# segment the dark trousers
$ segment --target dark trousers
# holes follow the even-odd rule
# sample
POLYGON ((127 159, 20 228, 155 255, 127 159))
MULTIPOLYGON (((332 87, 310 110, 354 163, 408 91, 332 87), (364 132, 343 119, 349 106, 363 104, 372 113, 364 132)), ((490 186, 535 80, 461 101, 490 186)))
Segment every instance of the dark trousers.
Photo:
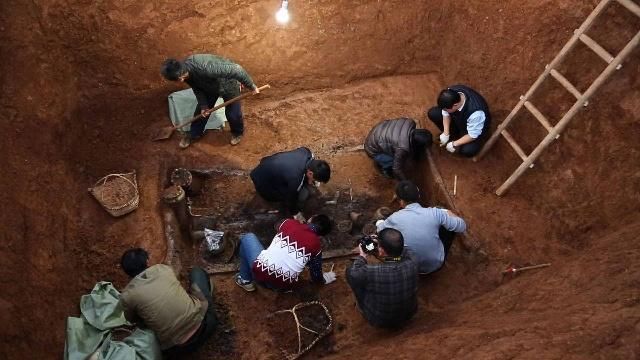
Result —
POLYGON ((393 177, 393 168, 394 158, 390 155, 383 153, 373 155, 373 159, 376 166, 385 176, 389 177, 393 177))
POLYGON ((165 352, 165 354, 170 356, 180 354, 190 353, 196 350, 203 345, 206 341, 214 332, 218 323, 214 309, 212 293, 208 274, 201 268, 194 266, 190 273, 190 284, 196 284, 205 297, 208 303, 208 307, 204 318, 199 328, 186 343, 172 347, 165 352))
MULTIPOLYGON (((468 157, 473 157, 480 151, 486 138, 486 134, 488 133, 490 119, 487 117, 480 137, 469 143, 457 147, 458 153, 463 156, 468 157)), ((443 118, 440 107, 432 107, 427 113, 427 117, 442 131, 444 131, 443 118)), ((454 121, 451 121, 450 126, 450 140, 454 141, 467 134, 466 129, 458 129, 454 121)))
MULTIPOLYGON (((232 135, 242 135, 244 131, 243 116, 240 102, 238 100, 237 102, 230 104, 225 107, 225 115, 229 123, 232 135)), ((198 139, 203 135, 206 125, 208 119, 201 119, 191 124, 190 133, 191 139, 198 139)), ((212 108, 217 100, 210 98, 208 101, 208 107, 212 108)), ((194 112, 194 116, 200 115, 201 110, 198 105, 194 112)), ((223 96, 223 100, 227 101, 232 98, 223 96)))
POLYGON ((439 231, 439 237, 442 243, 443 243, 445 255, 445 262, 447 257, 454 238, 455 236, 455 232, 447 230, 447 229, 442 226, 440 226, 439 231))

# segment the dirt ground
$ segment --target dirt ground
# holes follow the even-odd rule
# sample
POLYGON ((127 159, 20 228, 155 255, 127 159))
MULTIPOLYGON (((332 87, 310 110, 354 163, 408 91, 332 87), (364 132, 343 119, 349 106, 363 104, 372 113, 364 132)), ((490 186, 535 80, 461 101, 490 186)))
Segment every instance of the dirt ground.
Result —
MULTIPOLYGON (((390 200, 394 183, 378 175, 364 153, 335 151, 361 143, 372 125, 383 119, 409 115, 425 125, 424 113, 444 85, 466 82, 488 98, 496 127, 596 4, 596 0, 495 1, 389 0, 290 2, 293 23, 279 28, 272 17, 279 1, 172 2, 163 0, 149 2, 60 0, 6 1, 0 3, 1 96, 0 147, 2 221, 0 237, 0 359, 59 358, 64 346, 65 318, 77 315, 79 298, 101 280, 113 281, 120 289, 128 281, 117 264, 123 251, 136 245, 149 249, 153 263, 162 261, 167 254, 160 194, 164 172, 169 167, 206 168, 221 166, 248 171, 266 154, 306 145, 332 164, 332 179, 323 190, 328 195, 351 186, 357 199, 368 199, 372 209, 390 200), (243 103, 247 132, 239 147, 228 146, 229 132, 211 133, 184 152, 177 149, 177 139, 156 143, 148 141, 152 131, 167 124, 166 96, 180 87, 160 80, 158 66, 166 56, 185 56, 198 51, 222 54, 242 64, 259 84, 270 83, 273 88, 243 103), (139 183, 140 208, 123 218, 112 219, 85 190, 103 175, 136 169, 139 183)), ((631 359, 640 357, 640 240, 640 148, 636 142, 640 134, 640 54, 637 48, 552 146, 503 198, 493 193, 519 164, 518 157, 502 139, 480 163, 454 157, 434 146, 433 158, 449 191, 458 176, 454 207, 468 222, 474 248, 456 242, 444 270, 420 281, 419 313, 406 328, 393 333, 372 328, 360 317, 343 275, 349 259, 333 260, 339 281, 324 287, 309 286, 297 294, 278 294, 262 290, 250 295, 234 285, 231 275, 214 275, 215 295, 223 322, 215 337, 194 358, 281 359, 281 347, 297 346, 268 315, 303 301, 319 299, 331 310, 335 329, 308 357, 523 359, 631 359), (509 265, 524 265, 551 262, 548 268, 508 278, 499 273, 509 265)), ((640 29, 640 21, 616 2, 588 34, 614 54, 640 29)), ((559 70, 583 92, 606 64, 581 44, 559 70)), ((555 123, 573 100, 551 79, 531 101, 555 123)), ((545 134, 533 117, 519 116, 511 131, 528 153, 545 134)), ((233 204, 234 193, 220 187, 220 203, 233 204)), ((424 162, 415 168, 417 179, 430 179, 424 162)), ((203 205, 216 207, 216 196, 203 205)))

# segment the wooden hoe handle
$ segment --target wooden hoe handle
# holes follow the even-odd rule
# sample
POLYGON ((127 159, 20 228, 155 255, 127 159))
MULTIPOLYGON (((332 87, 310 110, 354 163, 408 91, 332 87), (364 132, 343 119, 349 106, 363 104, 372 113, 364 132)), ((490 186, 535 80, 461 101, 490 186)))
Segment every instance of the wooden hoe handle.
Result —
MULTIPOLYGON (((174 126, 174 130, 176 130, 186 126, 200 119, 205 115, 208 116, 213 112, 228 105, 245 98, 255 94, 254 92, 247 92, 231 99, 225 102, 205 111, 204 114, 200 114, 194 117, 189 119, 185 122, 179 125, 174 126)), ((258 90, 262 91, 271 87, 267 84, 258 88, 258 90)))

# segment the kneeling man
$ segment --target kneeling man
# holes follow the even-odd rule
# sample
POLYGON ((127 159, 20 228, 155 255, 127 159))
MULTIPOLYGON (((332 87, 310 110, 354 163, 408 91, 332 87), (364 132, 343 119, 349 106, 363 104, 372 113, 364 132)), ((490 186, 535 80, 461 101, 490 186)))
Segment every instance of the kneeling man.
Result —
POLYGON ((420 193, 418 187, 410 181, 402 181, 396 187, 396 195, 399 199, 402 208, 391 215, 386 220, 377 222, 378 231, 388 228, 396 229, 402 233, 407 247, 413 250, 418 261, 420 274, 427 274, 440 269, 444 263, 456 233, 460 233, 466 231, 466 222, 449 210, 432 207, 425 208, 419 204, 420 193))
POLYGON ((164 264, 158 264, 148 267, 148 254, 143 248, 135 248, 125 252, 121 259, 121 267, 131 280, 122 292, 120 302, 127 320, 134 323, 141 321, 154 332, 163 351, 169 350, 170 353, 187 353, 193 351, 202 345, 213 333, 217 324, 208 274, 202 268, 194 267, 190 274, 191 292, 187 293, 181 285, 172 267, 164 264))
POLYGON ((293 219, 284 220, 278 227, 278 232, 267 249, 265 249, 255 234, 249 233, 242 235, 239 247, 240 272, 236 274, 235 280, 237 285, 250 292, 256 290, 254 281, 267 288, 280 291, 290 291, 299 283, 300 274, 308 266, 312 282, 323 284, 328 284, 336 280, 334 271, 322 272, 322 253, 320 236, 328 234, 331 229, 331 222, 327 215, 313 215, 305 224, 293 219))
POLYGON ((410 157, 417 161, 425 156, 425 149, 432 145, 432 136, 429 131, 422 129, 416 129, 416 123, 413 119, 405 118, 385 120, 377 124, 369 133, 365 141, 364 148, 369 157, 373 159, 376 165, 385 177, 392 178, 399 180, 407 180, 403 169, 406 161, 410 157))

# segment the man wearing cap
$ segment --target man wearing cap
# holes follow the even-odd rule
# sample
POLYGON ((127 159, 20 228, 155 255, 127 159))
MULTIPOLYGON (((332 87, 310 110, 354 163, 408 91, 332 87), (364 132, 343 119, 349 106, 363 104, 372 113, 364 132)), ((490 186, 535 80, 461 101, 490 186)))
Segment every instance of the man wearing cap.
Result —
POLYGON ((441 91, 437 100, 438 106, 428 110, 427 116, 442 132, 439 137, 441 146, 446 146, 447 151, 469 157, 475 156, 480 150, 488 134, 491 118, 488 106, 484 98, 476 91, 465 85, 455 85, 441 91))

